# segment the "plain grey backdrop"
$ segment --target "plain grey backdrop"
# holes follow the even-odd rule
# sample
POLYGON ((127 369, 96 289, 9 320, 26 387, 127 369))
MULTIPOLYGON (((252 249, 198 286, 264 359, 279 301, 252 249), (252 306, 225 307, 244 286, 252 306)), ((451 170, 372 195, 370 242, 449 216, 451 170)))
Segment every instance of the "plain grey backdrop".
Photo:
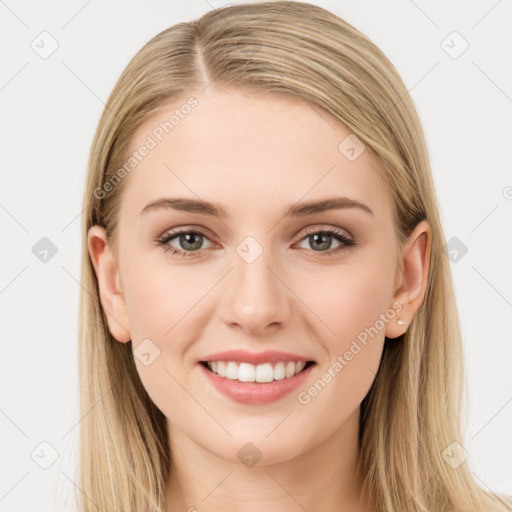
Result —
MULTIPOLYGON (((151 37, 177 22, 191 20, 228 2, 151 0, 141 1, 30 1, 0 0, 0 84, 1 176, 0 197, 1 257, 0 278, 1 347, 0 366, 0 511, 69 511, 75 486, 79 430, 77 352, 81 204, 87 158, 96 126, 108 95, 128 61, 151 37)), ((463 332, 469 396, 467 401, 468 425, 465 444, 471 469, 482 487, 512 494, 512 56, 512 6, 510 0, 453 1, 399 0, 385 1, 314 1, 357 27, 384 51, 400 73, 416 105, 426 134, 448 247, 446 253, 451 262, 463 332)))

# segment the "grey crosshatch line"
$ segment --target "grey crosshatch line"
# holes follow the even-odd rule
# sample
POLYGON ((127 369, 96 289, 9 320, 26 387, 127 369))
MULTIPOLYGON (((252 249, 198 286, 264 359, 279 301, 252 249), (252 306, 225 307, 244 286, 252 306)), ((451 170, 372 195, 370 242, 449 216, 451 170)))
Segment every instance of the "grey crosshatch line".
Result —
MULTIPOLYGON (((414 88, 422 82, 432 71, 439 63, 441 61, 437 61, 419 80, 418 79, 414 85, 409 88, 406 94, 402 95, 400 99, 396 102, 395 102, 393 106, 384 113, 385 117, 405 96, 410 95, 410 94, 414 88)), ((380 118, 381 122, 385 123, 383 116, 380 116, 380 118)))
POLYGON ((512 98, 505 93, 502 88, 499 87, 494 80, 490 77, 478 66, 476 62, 472 61, 471 61, 474 66, 494 85, 510 102, 512 102, 512 98))
POLYGON ((0 87, 0 92, 20 73, 21 73, 22 70, 26 68, 26 67, 29 63, 29 61, 27 61, 9 80, 4 84, 0 87))
POLYGON ((497 5, 501 3, 502 0, 498 0, 493 6, 493 7, 486 12, 471 28, 472 30, 482 22, 494 9, 497 5))
POLYGON ((18 272, 14 278, 13 278, 0 290, 0 294, 1 294, 17 279, 28 267, 28 265, 26 265, 22 270, 18 272))
POLYGON ((413 0, 409 0, 409 2, 415 6, 436 28, 440 29, 439 28, 439 26, 433 21, 431 17, 426 14, 413 0))
POLYGON ((232 471, 231 471, 212 489, 204 498, 203 497, 201 501, 205 501, 223 482, 234 472, 232 471))
POLYGON ((308 512, 308 510, 291 494, 275 477, 267 470, 265 470, 274 481, 291 497, 305 512, 308 512))
POLYGON ((74 71, 72 70, 70 66, 63 61, 61 59, 61 62, 78 80, 96 97, 105 107, 106 105, 102 98, 74 71))
POLYGON ((61 440, 63 439, 72 432, 95 407, 103 400, 105 396, 112 392, 112 389, 110 389, 106 392, 105 392, 99 400, 81 417, 78 422, 76 422, 62 437, 61 435, 61 440))
MULTIPOLYGON (((431 477, 428 482, 424 485, 422 487, 414 496, 415 497, 411 497, 411 498, 406 505, 406 506, 410 503, 411 503, 414 498, 423 492, 432 481, 435 477, 431 477)), ((399 512, 407 512, 407 509, 403 509, 399 512)))
MULTIPOLYGON (((4 0, 0 0, 0 4, 7 8, 27 29, 30 28, 22 18, 12 10, 12 9, 4 0)), ((91 1, 92 0, 88 0, 75 14, 71 16, 68 20, 61 28, 61 30, 65 28, 69 23, 79 15, 82 11, 91 1)))
POLYGON ((495 417, 497 417, 506 406, 511 402, 512 402, 512 398, 511 397, 504 405, 490 418, 488 422, 486 422, 484 426, 479 429, 471 438, 472 440, 481 432, 493 421, 495 417))
POLYGON ((28 29, 30 28, 21 17, 14 12, 11 7, 10 8, 4 0, 0 0, 0 5, 2 5, 9 10, 12 14, 14 16, 28 29))
POLYGON ((0 203, 0 207, 17 223, 28 235, 29 233, 29 232, 17 218, 8 210, 1 204, 0 203))
MULTIPOLYGON (((77 489, 82 493, 82 495, 86 497, 90 503, 91 503, 97 508, 95 509, 101 510, 95 502, 79 487, 77 483, 62 470, 61 471, 61 472, 75 487, 77 489)), ((102 512, 106 512, 108 511, 104 511, 102 512)))
MULTIPOLYGON (((501 3, 502 0, 498 0, 475 24, 471 27, 472 30, 477 26, 494 10, 497 5, 501 3)), ((433 21, 431 17, 426 14, 413 0, 409 0, 409 2, 415 6, 435 27, 439 29, 439 28, 438 24, 433 21)))
POLYGON ((296 410, 294 409, 288 413, 270 432, 265 436, 266 438, 270 436, 288 417, 296 410))
POLYGON ((496 205, 491 212, 490 212, 469 232, 472 233, 488 218, 499 206, 500 205, 496 205))
POLYGON ((19 484, 29 473, 30 472, 26 472, 8 491, 1 497, 0 498, 0 502, 8 496, 19 484))
POLYGON ((500 292, 498 291, 496 287, 491 284, 473 265, 471 265, 471 266, 475 272, 477 272, 484 281, 501 297, 508 305, 512 307, 512 303, 500 292))
POLYGON ((493 489, 484 481, 483 480, 479 475, 477 475, 475 471, 471 470, 471 473, 486 487, 488 491, 493 492, 493 489))
POLYGON ((83 213, 84 209, 84 208, 70 221, 66 225, 60 232, 61 233, 63 233, 78 217, 83 213))
POLYGON ((61 30, 65 28, 72 20, 74 20, 91 1, 92 0, 88 0, 70 19, 61 27, 61 30))
POLYGON ((0 412, 16 427, 28 440, 29 438, 29 437, 7 414, 1 409, 0 408, 0 412))

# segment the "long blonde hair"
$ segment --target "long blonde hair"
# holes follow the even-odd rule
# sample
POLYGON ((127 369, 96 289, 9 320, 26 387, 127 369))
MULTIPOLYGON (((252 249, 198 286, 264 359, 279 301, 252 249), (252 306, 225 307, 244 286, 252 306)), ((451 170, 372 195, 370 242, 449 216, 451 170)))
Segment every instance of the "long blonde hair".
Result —
POLYGON ((461 336, 448 259, 443 253, 444 239, 423 131, 415 107, 400 76, 381 50, 353 26, 321 7, 301 2, 276 1, 252 4, 238 4, 212 10, 196 20, 175 25, 156 35, 133 57, 115 85, 97 127, 90 154, 84 200, 80 319, 80 471, 77 501, 80 511, 165 512, 165 487, 172 464, 166 430, 166 418, 149 397, 140 380, 133 360, 131 343, 118 343, 111 334, 100 302, 95 272, 87 248, 87 232, 92 225, 102 225, 114 241, 122 182, 107 188, 127 159, 131 137, 144 120, 178 98, 189 96, 214 82, 216 86, 279 92, 299 97, 340 119, 376 156, 393 197, 397 239, 403 244, 418 222, 426 218, 432 230, 431 261, 425 298, 405 334, 396 339, 386 339, 380 367, 370 391, 361 404, 360 437, 360 466, 366 475, 365 489, 374 495, 383 512, 511 511, 512 499, 488 492, 478 487, 466 462, 455 468, 446 462, 443 453, 463 444, 462 401, 465 389, 461 336))

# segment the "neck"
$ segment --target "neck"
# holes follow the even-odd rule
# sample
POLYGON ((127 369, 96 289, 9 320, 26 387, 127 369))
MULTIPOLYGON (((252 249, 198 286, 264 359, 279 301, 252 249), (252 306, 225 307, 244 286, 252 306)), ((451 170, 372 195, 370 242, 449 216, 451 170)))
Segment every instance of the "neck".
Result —
POLYGON ((188 438, 184 432, 174 427, 168 429, 172 461, 167 488, 168 511, 174 510, 229 511, 260 512, 263 508, 274 512, 295 510, 350 511, 356 512, 370 510, 361 492, 362 476, 357 473, 358 452, 359 407, 342 425, 337 431, 310 450, 302 453, 298 447, 296 456, 291 459, 274 464, 246 466, 236 459, 230 460, 220 457, 188 438))

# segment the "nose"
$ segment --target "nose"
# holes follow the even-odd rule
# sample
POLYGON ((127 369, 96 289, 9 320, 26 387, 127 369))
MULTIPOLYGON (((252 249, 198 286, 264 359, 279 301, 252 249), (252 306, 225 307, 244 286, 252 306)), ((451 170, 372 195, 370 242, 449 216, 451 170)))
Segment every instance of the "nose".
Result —
POLYGON ((264 335, 273 332, 281 326, 288 323, 291 316, 294 295, 286 285, 286 280, 279 270, 279 266, 273 262, 269 251, 264 251, 256 260, 249 263, 237 254, 233 254, 233 263, 234 267, 226 278, 220 314, 221 318, 226 325, 240 329, 252 335, 264 335))

